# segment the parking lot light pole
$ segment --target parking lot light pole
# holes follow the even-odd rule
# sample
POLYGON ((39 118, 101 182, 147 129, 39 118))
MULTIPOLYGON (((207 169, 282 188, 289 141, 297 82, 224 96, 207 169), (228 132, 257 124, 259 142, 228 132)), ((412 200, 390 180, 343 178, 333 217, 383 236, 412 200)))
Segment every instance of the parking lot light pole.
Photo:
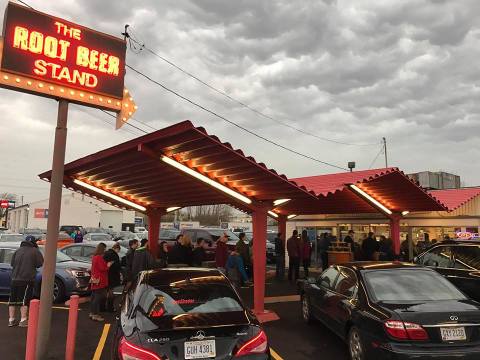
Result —
POLYGON ((58 108, 57 125, 55 132, 50 191, 49 204, 49 210, 47 226, 47 234, 44 255, 44 264, 42 274, 42 278, 40 302, 40 309, 38 329, 38 337, 36 347, 36 360, 44 360, 47 356, 47 351, 50 334, 51 320, 53 297, 53 290, 55 275, 57 248, 62 192, 67 131, 68 100, 59 100, 58 108))

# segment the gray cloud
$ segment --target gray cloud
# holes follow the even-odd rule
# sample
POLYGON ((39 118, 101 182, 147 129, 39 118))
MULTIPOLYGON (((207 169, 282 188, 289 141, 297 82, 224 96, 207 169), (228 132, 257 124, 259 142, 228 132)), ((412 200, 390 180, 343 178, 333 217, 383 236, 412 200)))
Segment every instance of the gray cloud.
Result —
MULTIPOLYGON (((478 102, 480 73, 480 3, 474 0, 454 1, 427 0, 383 1, 360 0, 330 1, 307 0, 295 1, 150 0, 136 1, 31 1, 31 5, 43 11, 119 36, 126 22, 131 25, 132 33, 149 47, 222 90, 277 119, 321 136, 356 143, 379 143, 383 136, 388 138, 391 164, 408 171, 441 169, 458 173, 470 185, 480 184, 480 175, 476 161, 479 155, 480 106, 478 102)), ((32 199, 47 196, 46 186, 34 179, 36 174, 50 167, 56 108, 55 102, 0 89, 0 153, 9 155, 0 177, 0 188, 21 193, 32 199)), ((161 61, 144 50, 138 54, 130 51, 126 54, 128 63, 190 98, 267 137, 305 153, 342 166, 354 159, 360 168, 367 168, 379 150, 380 144, 367 147, 340 146, 302 135, 259 116, 224 98, 161 61)), ((285 152, 237 129, 175 97, 128 70, 126 82, 140 108, 134 118, 159 128, 188 118, 273 168, 292 176, 310 175, 338 171, 285 152)), ((137 130, 115 131, 107 122, 112 120, 99 111, 72 106, 67 151, 68 161, 134 137, 137 130)), ((0 10, 6 5, 6 0, 0 0, 0 10)), ((381 158, 373 166, 381 167, 383 163, 381 158)), ((148 129, 132 120, 135 125, 148 129)))

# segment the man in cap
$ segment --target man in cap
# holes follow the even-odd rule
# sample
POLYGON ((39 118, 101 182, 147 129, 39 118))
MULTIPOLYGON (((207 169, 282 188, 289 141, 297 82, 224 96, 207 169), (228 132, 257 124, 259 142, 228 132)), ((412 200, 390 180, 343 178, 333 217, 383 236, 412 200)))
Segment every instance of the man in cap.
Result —
POLYGON ((9 327, 17 326, 28 327, 28 308, 31 298, 32 300, 36 273, 38 268, 42 266, 44 260, 42 255, 37 246, 35 237, 29 235, 22 241, 20 246, 13 255, 11 261, 12 270, 11 277, 12 280, 9 301, 9 327), (17 322, 15 315, 17 307, 20 307, 21 320, 17 322))

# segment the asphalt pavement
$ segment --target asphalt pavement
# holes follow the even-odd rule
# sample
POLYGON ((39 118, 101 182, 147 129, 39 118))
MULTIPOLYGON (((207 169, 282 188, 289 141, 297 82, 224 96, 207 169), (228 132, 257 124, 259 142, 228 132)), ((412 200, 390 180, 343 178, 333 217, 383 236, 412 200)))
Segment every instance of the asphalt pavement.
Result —
MULTIPOLYGON (((279 315, 281 320, 265 323, 264 327, 270 342, 275 360, 300 360, 316 358, 343 360, 348 359, 347 349, 344 343, 321 324, 317 323, 308 326, 302 321, 300 305, 297 294, 296 286, 286 281, 278 282, 269 278, 267 282, 266 291, 266 309, 274 311, 279 315)), ((93 322, 88 317, 88 303, 80 304, 75 356, 75 360, 105 360, 110 359, 111 343, 113 335, 115 320, 113 314, 106 314, 106 323, 93 322)), ((0 298, 0 360, 24 360, 26 328, 8 328, 8 309, 5 298, 0 298)), ((53 315, 49 353, 49 360, 59 360, 64 359, 68 316, 68 307, 61 305, 54 308, 53 315)), ((253 306, 253 287, 246 289, 241 289, 240 294, 247 306, 253 306)))

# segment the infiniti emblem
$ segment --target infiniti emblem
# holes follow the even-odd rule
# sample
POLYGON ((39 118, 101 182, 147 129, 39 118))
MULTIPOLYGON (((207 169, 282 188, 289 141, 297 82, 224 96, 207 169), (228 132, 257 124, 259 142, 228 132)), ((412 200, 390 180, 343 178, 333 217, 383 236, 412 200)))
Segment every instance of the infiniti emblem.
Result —
POLYGON ((453 321, 458 321, 458 316, 452 316, 454 315, 450 316, 450 320, 453 321))
POLYGON ((193 339, 201 340, 205 339, 206 335, 204 331, 200 330, 201 331, 197 331, 196 335, 190 338, 193 339))

